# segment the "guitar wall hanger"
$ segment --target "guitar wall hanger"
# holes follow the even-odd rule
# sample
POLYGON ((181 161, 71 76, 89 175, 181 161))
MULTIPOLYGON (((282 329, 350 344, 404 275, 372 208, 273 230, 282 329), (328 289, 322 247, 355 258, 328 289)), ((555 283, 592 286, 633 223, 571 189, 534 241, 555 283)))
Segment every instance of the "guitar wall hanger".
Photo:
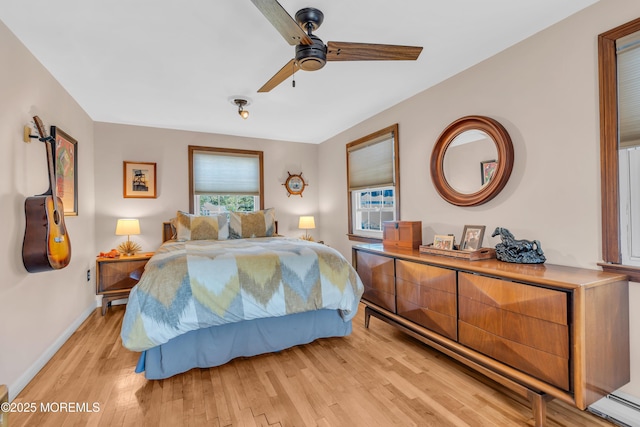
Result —
POLYGON ((52 140, 51 136, 40 137, 42 136, 36 134, 36 135, 30 133, 34 130, 29 125, 25 125, 23 129, 23 141, 26 143, 30 143, 32 138, 33 139, 37 139, 43 142, 52 140))
POLYGON ((51 141, 53 138, 50 136, 41 137, 40 135, 35 135, 31 134, 32 130, 32 129, 29 125, 25 125, 23 129, 23 141, 26 143, 30 143, 32 138, 33 139, 37 139, 42 142, 51 141))
POLYGON ((32 139, 36 139, 41 137, 38 135, 33 135, 31 134, 32 130, 30 126, 26 125, 25 125, 23 129, 23 141, 26 143, 30 143, 32 139))

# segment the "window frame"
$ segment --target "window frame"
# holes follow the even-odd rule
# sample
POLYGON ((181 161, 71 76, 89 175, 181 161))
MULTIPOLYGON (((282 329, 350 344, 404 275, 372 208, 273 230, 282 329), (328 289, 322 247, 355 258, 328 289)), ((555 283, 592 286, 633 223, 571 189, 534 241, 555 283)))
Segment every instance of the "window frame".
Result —
POLYGON ((616 40, 640 30, 640 17, 599 35, 598 40, 598 52, 600 123, 601 188, 602 218, 602 252, 603 262, 598 264, 606 271, 625 274, 633 281, 640 282, 640 267, 631 266, 622 264, 620 225, 620 186, 619 181, 618 134, 617 62, 616 51, 616 40))
POLYGON ((259 158, 259 174, 260 178, 259 187, 259 209, 264 210, 264 178, 263 151, 238 149, 214 147, 189 145, 188 148, 189 174, 189 211, 191 214, 195 214, 194 176, 193 161, 195 152, 203 152, 221 153, 224 155, 230 155, 237 154, 240 156, 254 156, 259 158))
POLYGON ((350 240, 369 243, 378 243, 382 242, 382 237, 373 237, 354 233, 353 224, 353 220, 354 210, 352 192, 349 187, 350 166, 349 161, 349 152, 361 145, 367 145, 372 141, 387 134, 393 134, 393 166, 394 170, 393 177, 394 181, 393 185, 394 189, 395 205, 395 217, 396 221, 400 219, 400 172, 399 149, 399 127, 397 123, 351 142, 346 145, 346 159, 347 165, 346 169, 347 185, 348 217, 348 231, 347 235, 350 240))

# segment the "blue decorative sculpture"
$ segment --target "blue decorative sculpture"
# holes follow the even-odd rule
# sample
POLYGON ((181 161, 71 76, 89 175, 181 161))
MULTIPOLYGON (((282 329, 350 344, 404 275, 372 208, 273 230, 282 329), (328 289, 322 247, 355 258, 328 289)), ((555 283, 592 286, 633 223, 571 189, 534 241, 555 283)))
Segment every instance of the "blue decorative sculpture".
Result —
POLYGON ((532 241, 526 240, 517 240, 510 231, 505 228, 497 227, 493 233, 492 237, 499 235, 502 241, 495 246, 497 260, 514 263, 518 263, 535 264, 544 263, 546 259, 541 248, 540 242, 536 240, 532 241))

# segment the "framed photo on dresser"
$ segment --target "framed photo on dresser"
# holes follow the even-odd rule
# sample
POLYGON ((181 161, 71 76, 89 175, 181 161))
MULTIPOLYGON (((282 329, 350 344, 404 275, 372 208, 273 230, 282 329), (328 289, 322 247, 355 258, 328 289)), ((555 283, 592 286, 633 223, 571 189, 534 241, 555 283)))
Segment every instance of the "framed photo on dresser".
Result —
POLYGON ((441 249, 452 250, 454 249, 454 236, 452 235, 435 235, 434 240, 433 247, 437 249, 441 249))
POLYGON ((485 226, 475 225, 465 225, 462 236, 461 244, 459 248, 463 250, 474 251, 479 249, 482 247, 482 243, 485 230, 485 226))

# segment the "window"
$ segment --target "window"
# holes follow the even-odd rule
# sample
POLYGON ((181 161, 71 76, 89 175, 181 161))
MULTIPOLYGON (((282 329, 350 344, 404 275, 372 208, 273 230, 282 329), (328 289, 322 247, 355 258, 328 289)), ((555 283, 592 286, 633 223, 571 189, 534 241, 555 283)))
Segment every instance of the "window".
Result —
POLYGON ((395 196, 393 187, 384 187, 376 189, 365 189, 351 192, 353 197, 352 204, 355 208, 354 223, 354 229, 357 234, 364 234, 370 232, 382 232, 382 221, 395 221, 395 196))
POLYGON ((631 265, 640 266, 640 188, 639 184, 640 172, 640 33, 633 33, 629 35, 616 40, 618 109, 619 142, 620 204, 621 248, 622 263, 631 265))
POLYGON ((636 158, 640 137, 640 89, 636 88, 640 83, 640 49, 634 47, 637 43, 640 30, 640 18, 600 35, 598 39, 599 53, 600 109, 601 155, 601 179, 603 250, 603 270, 622 272, 628 275, 632 281, 640 281, 640 223, 638 219, 638 210, 640 206, 640 189, 636 186, 640 163, 636 158))
POLYGON ((233 211, 252 211, 264 209, 263 192, 263 151, 256 151, 193 146, 189 146, 189 168, 190 212, 201 215, 210 215, 222 212, 233 211))
POLYGON ((349 236, 350 240, 369 241, 377 241, 382 239, 382 222, 387 221, 396 221, 399 217, 399 167, 398 144, 398 125, 397 124, 347 144, 347 165, 349 204, 349 236))

